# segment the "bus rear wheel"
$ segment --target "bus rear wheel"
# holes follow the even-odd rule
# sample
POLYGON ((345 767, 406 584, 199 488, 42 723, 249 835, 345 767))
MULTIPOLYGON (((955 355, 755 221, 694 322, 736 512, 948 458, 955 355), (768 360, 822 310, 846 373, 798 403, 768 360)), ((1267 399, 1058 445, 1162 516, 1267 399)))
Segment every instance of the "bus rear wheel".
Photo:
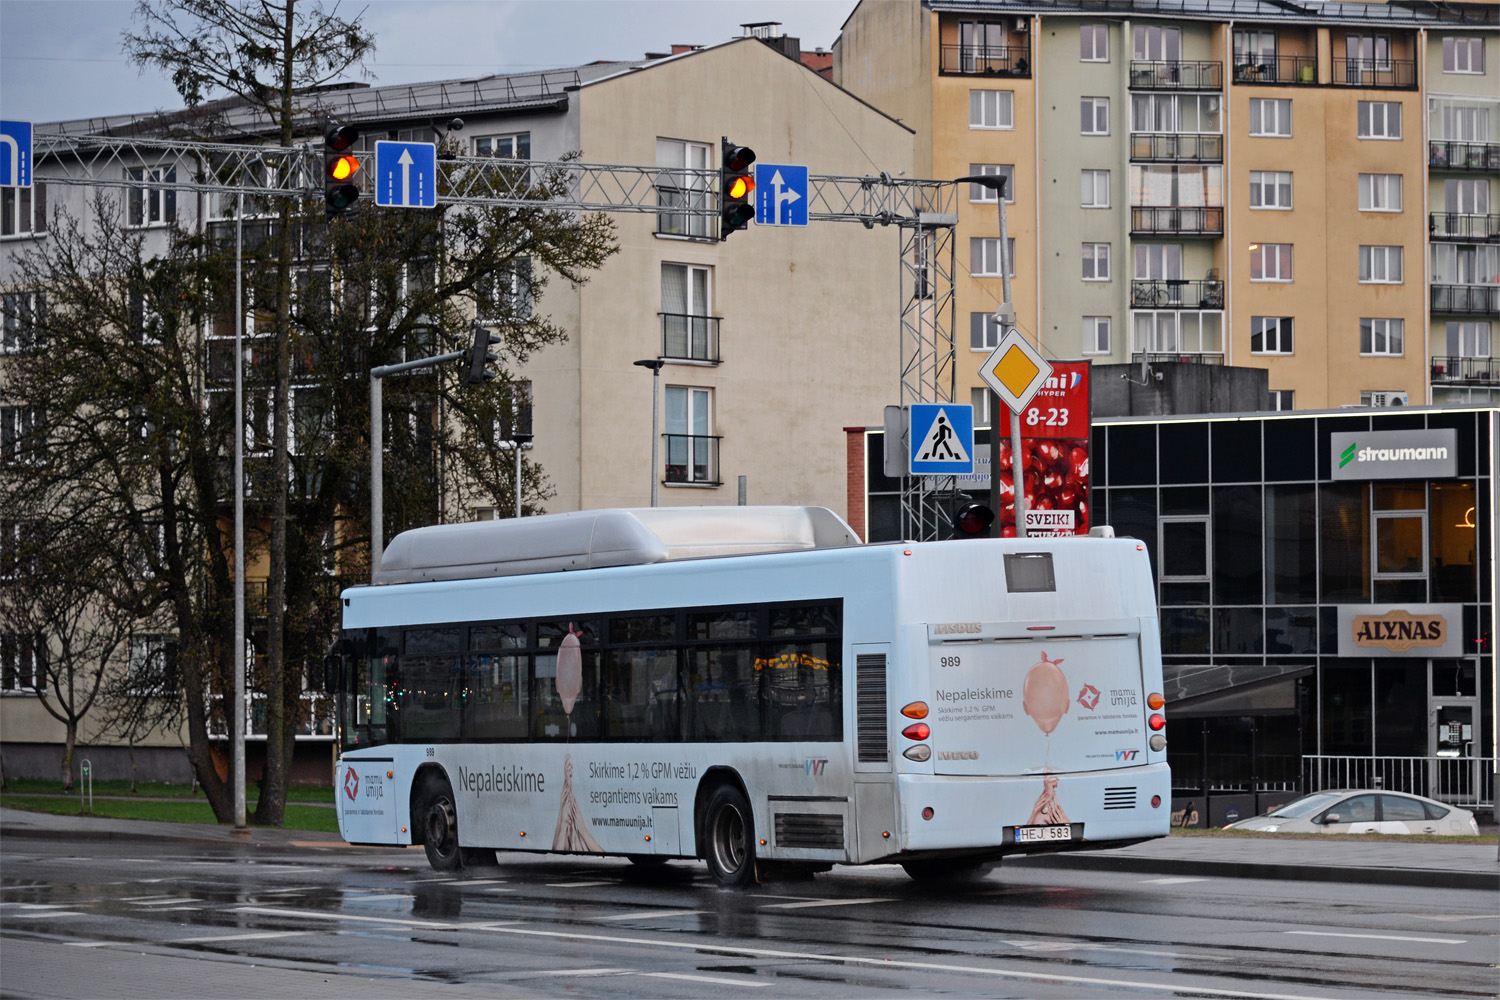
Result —
POLYGON ((719 885, 730 888, 740 888, 754 880, 755 866, 753 815, 748 802, 738 789, 730 785, 720 785, 710 797, 705 812, 705 854, 710 873, 719 885))
POLYGON ((463 852, 459 844, 456 815, 451 789, 445 780, 429 791, 422 813, 425 853, 432 868, 441 871, 455 871, 462 867, 463 852))

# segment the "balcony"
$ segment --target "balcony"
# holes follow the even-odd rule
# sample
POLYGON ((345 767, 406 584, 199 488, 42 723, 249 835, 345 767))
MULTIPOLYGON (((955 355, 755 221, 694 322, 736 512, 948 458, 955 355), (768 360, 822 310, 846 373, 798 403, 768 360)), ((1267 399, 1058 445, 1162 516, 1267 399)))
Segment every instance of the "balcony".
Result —
POLYGON ((1131 231, 1133 235, 1165 235, 1218 237, 1224 234, 1224 207, 1166 207, 1132 206, 1131 211, 1131 231))
POLYGON ((719 471, 719 449, 721 437, 704 435, 663 434, 666 447, 666 460, 663 483, 705 486, 722 486, 719 471))
POLYGON ((1222 90, 1223 83, 1222 74, 1223 63, 1218 61, 1182 61, 1162 62, 1133 60, 1130 65, 1130 90, 1222 90))
POLYGON ((1448 356, 1433 356, 1431 360, 1431 380, 1434 385, 1476 385, 1487 386, 1500 385, 1500 359, 1476 357, 1448 356))
POLYGON ((1317 61, 1315 56, 1289 55, 1254 56, 1252 62, 1238 63, 1234 66, 1233 82, 1237 84, 1295 85, 1308 85, 1317 83, 1317 61))
POLYGON ((1172 363, 1183 363, 1213 365, 1225 365, 1225 359, 1223 353, 1172 353, 1150 352, 1136 352, 1131 354, 1130 364, 1139 364, 1143 362, 1149 365, 1154 365, 1172 363))
POLYGON ((944 75, 953 75, 1024 78, 1030 76, 1030 48, 1028 44, 1003 46, 942 45, 940 73, 944 75))
POLYGON ((1130 287, 1131 308, 1152 309, 1222 309, 1224 305, 1224 282, 1215 279, 1195 280, 1166 279, 1162 280, 1133 280, 1130 287))
POLYGON ((713 364, 719 364, 719 332, 721 317, 673 313, 660 313, 662 324, 662 358, 713 364))
POLYGON ((1131 160, 1149 162, 1222 162, 1224 145, 1222 134, 1176 133, 1132 133, 1131 138, 1131 160))
POLYGON ((1455 213, 1432 213, 1429 217, 1430 238, 1434 240, 1458 242, 1500 242, 1500 215, 1474 215, 1455 213))
POLYGON ((1436 169, 1455 171, 1472 171, 1500 172, 1500 143, 1467 142, 1461 141, 1431 140, 1429 144, 1429 166, 1436 169))
POLYGON ((1500 284, 1446 285, 1432 284, 1430 288, 1430 307, 1432 312, 1437 313, 1480 316, 1500 318, 1500 284))
POLYGON ((1331 85, 1377 89, 1417 89, 1416 64, 1415 60, 1388 60, 1334 57, 1331 85))

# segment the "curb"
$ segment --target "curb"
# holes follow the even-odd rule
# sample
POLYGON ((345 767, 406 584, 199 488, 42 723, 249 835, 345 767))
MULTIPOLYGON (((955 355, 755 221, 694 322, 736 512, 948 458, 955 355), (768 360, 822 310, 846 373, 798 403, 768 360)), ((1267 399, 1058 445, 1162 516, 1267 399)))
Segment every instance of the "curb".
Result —
MULTIPOLYGON (((145 832, 120 830, 79 828, 63 830, 24 826, 0 826, 0 838, 37 839, 71 839, 97 841, 195 844, 234 847, 246 846, 263 847, 289 847, 291 836, 300 841, 315 840, 328 835, 315 831, 291 831, 277 830, 278 839, 256 839, 257 828, 247 828, 247 833, 235 833, 228 829, 211 834, 186 831, 145 832), (278 842, 280 835, 287 835, 287 840, 278 842)), ((340 839, 328 839, 328 847, 350 847, 340 839)))
POLYGON ((1007 859, 1002 868, 1015 866, 1145 874, 1199 875, 1213 877, 1440 888, 1445 889, 1485 889, 1500 892, 1500 872, 1467 872, 1448 869, 1408 869, 1190 860, 1173 861, 1150 858, 1059 856, 1024 859, 1007 859))

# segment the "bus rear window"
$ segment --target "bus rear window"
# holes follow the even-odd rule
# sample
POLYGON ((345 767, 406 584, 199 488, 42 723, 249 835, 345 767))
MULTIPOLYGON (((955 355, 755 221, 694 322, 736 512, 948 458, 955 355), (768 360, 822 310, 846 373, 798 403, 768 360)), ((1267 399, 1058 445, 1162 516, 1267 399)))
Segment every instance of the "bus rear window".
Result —
POLYGON ((1012 593, 1045 592, 1054 592, 1056 588, 1051 552, 1013 553, 1003 555, 1007 590, 1012 593))

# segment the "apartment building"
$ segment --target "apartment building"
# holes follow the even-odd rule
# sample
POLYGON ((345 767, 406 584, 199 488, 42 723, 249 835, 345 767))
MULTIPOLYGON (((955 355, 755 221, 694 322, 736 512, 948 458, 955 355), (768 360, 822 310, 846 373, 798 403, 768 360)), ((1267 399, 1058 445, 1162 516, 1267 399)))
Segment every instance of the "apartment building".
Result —
MULTIPOLYGON (((897 293, 901 247, 898 229, 816 221, 806 228, 752 228, 721 242, 717 220, 640 210, 612 214, 619 251, 581 286, 555 279, 531 306, 568 332, 567 340, 533 355, 519 374, 529 382, 530 405, 522 417, 534 439, 523 461, 541 463, 556 491, 547 511, 648 505, 655 491, 662 505, 713 505, 749 503, 822 505, 845 512, 844 426, 868 423, 899 396, 900 305, 897 293), (659 377, 635 361, 661 361, 659 377)), ((840 88, 795 55, 773 26, 760 25, 755 36, 625 63, 599 63, 547 72, 387 87, 345 86, 322 96, 324 113, 359 129, 365 150, 381 139, 458 139, 468 154, 552 161, 576 152, 583 163, 643 166, 663 207, 713 204, 708 186, 692 168, 718 168, 721 136, 755 149, 760 162, 806 164, 814 175, 914 177, 911 129, 840 88)), ((173 222, 192 230, 234 226, 230 199, 183 190, 169 169, 124 165, 148 185, 119 192, 131 223, 156 238, 173 222)), ((7 773, 55 773, 60 730, 32 695, 37 674, 18 661, 6 669, 0 709, 7 773)), ((14 283, 15 256, 46 237, 48 212, 61 207, 81 218, 92 190, 46 182, 44 163, 31 193, 5 192, 0 284, 14 283)), ((233 385, 233 323, 226 321, 204 331, 210 392, 233 385)), ((153 115, 38 125, 38 131, 80 134, 151 134, 153 115)), ((159 774, 186 779, 175 736, 161 740, 159 774)), ((331 740, 325 703, 313 704, 307 740, 331 740)), ((506 516, 496 505, 443 511, 448 519, 506 516)), ((246 331, 251 353, 271 334, 251 309, 246 331)), ((132 656, 164 655, 171 637, 153 636, 132 656)), ((266 568, 249 566, 252 617, 266 568)), ((250 435, 270 425, 251 394, 250 435)), ((254 135, 257 123, 231 107, 230 123, 254 135)), ((95 776, 111 777, 113 757, 94 753, 95 776)), ((357 211, 380 211, 367 191, 357 211)), ((7 325, 7 349, 23 347, 7 325)))
MULTIPOLYGON (((1013 178, 1008 216, 1018 326, 1051 358, 1239 365, 1266 369, 1274 410, 1500 399, 1500 357, 1491 334, 1500 331, 1500 217, 1495 216, 1500 99, 1500 4, 1340 3, 1180 0, 1026 2, 1022 0, 866 0, 855 7, 834 47, 834 80, 917 129, 917 170, 935 178, 999 172, 1013 178)), ((960 205, 959 246, 968 252, 968 280, 957 284, 959 370, 977 406, 986 401, 975 370, 998 336, 992 316, 1000 296, 998 213, 987 190, 974 185, 960 205)))

